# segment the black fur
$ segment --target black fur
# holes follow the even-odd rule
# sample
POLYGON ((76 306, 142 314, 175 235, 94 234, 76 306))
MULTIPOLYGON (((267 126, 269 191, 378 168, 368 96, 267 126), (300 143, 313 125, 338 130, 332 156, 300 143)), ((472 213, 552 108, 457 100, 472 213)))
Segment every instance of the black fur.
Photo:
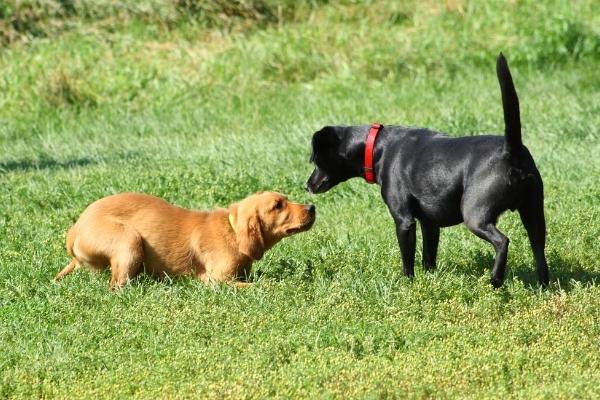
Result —
MULTIPOLYGON (((404 274, 414 276, 414 264, 416 235, 415 219, 420 221, 423 238, 423 266, 428 269, 435 268, 440 228, 464 222, 474 234, 492 244, 496 252, 491 281, 494 287, 500 287, 504 280, 509 239, 495 227, 498 217, 506 210, 517 210, 526 229, 535 258, 539 282, 546 287, 549 280, 548 269, 544 253, 546 231, 543 207, 543 182, 532 157, 527 148, 522 144, 518 98, 506 60, 501 53, 497 61, 497 74, 501 89, 505 123, 505 136, 476 136, 453 138, 427 129, 396 126, 384 126, 377 138, 374 149, 374 166, 376 181, 381 187, 382 196, 395 222, 397 236, 400 247, 404 274)), ((354 177, 362 177, 365 143, 369 125, 359 126, 328 126, 313 134, 311 161, 316 165, 307 183, 307 190, 313 193, 324 193, 339 183, 354 177)))

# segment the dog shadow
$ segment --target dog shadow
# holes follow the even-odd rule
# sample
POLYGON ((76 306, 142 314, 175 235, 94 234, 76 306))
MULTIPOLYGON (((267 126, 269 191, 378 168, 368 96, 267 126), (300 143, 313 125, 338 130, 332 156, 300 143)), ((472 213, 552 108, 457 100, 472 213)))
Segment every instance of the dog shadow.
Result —
POLYGON ((315 271, 315 267, 312 260, 306 260, 302 261, 291 259, 282 259, 273 264, 267 269, 259 269, 252 271, 251 275, 249 278, 250 281, 259 281, 261 278, 271 280, 278 282, 286 280, 293 276, 298 277, 301 281, 310 282, 314 280, 315 271))
MULTIPOLYGON (((547 257, 550 276, 550 284, 558 286, 562 291, 569 292, 578 287, 585 286, 594 286, 600 283, 600 272, 587 270, 578 262, 574 260, 569 260, 563 257, 559 254, 555 252, 551 252, 547 257)), ((526 283, 537 286, 537 274, 535 270, 535 266, 533 265, 520 265, 513 269, 515 274, 526 283)))
MULTIPOLYGON (((569 292, 577 287, 589 285, 594 286, 600 282, 600 272, 587 270, 576 261, 566 259, 556 252, 547 253, 547 261, 549 269, 551 286, 558 286, 562 291, 569 292)), ((532 258, 529 263, 511 264, 507 265, 507 278, 513 275, 522 281, 526 286, 533 290, 537 290, 539 286, 534 260, 532 258)), ((471 255, 478 274, 489 273, 494 262, 494 254, 483 251, 476 251, 471 255)))

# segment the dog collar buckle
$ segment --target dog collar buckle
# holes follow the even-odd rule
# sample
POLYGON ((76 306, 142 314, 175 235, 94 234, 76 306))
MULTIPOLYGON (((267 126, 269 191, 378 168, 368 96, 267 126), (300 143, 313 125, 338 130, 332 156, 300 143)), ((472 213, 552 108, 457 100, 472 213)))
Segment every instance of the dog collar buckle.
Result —
POLYGON ((364 177, 367 183, 375 183, 375 177, 373 163, 373 158, 374 146, 376 138, 379 133, 383 127, 380 123, 373 123, 370 128, 369 132, 367 136, 365 147, 364 164, 363 168, 364 172, 364 177))

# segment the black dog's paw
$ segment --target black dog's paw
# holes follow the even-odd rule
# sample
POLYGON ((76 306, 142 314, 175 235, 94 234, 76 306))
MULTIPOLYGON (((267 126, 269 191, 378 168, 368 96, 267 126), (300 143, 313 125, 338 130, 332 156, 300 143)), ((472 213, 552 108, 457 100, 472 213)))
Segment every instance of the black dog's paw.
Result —
POLYGON ((491 283, 494 288, 497 289, 501 287, 502 287, 503 283, 503 279, 498 278, 494 277, 491 278, 491 283))

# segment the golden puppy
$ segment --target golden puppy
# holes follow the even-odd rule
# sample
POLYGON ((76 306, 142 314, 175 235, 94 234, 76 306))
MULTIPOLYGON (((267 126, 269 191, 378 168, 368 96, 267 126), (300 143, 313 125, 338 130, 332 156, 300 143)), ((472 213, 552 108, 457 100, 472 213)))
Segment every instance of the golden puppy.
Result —
POLYGON ((110 288, 115 289, 121 287, 142 271, 158 277, 192 274, 204 282, 230 282, 236 278, 248 274, 253 261, 261 259, 264 253, 284 237, 310 229, 315 220, 316 213, 314 205, 304 205, 290 202, 285 195, 273 192, 264 192, 251 195, 226 209, 221 208, 210 211, 193 211, 174 206, 159 198, 144 194, 128 193, 109 196, 92 203, 83 213, 67 234, 67 251, 73 260, 54 279, 59 280, 83 264, 101 270, 111 266, 110 288))

